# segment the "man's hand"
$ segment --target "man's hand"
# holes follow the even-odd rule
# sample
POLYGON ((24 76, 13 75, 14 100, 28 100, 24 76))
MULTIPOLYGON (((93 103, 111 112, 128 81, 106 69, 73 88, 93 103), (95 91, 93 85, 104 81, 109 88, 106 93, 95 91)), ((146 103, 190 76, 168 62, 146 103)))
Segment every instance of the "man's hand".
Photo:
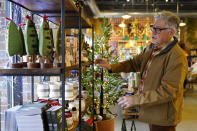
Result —
POLYGON ((104 59, 99 58, 95 60, 95 64, 97 64, 102 67, 108 70, 111 70, 111 65, 104 59))
POLYGON ((118 104, 123 108, 128 108, 133 106, 133 100, 132 96, 124 96, 120 98, 119 97, 118 104))

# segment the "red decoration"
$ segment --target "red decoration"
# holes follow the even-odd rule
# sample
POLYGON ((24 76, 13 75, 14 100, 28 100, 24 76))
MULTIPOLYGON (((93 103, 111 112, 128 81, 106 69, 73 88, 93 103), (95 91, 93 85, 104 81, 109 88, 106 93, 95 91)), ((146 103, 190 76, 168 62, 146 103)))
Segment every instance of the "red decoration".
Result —
POLYGON ((44 22, 47 21, 47 17, 46 14, 44 14, 43 19, 44 22))
POLYGON ((69 112, 71 111, 67 111, 66 113, 65 111, 65 116, 66 118, 71 117, 72 117, 72 113, 69 112))
POLYGON ((93 118, 90 118, 86 121, 87 125, 88 123, 91 127, 93 123, 93 118))
POLYGON ((61 23, 61 17, 59 20, 59 23, 61 23))
POLYGON ((30 20, 32 18, 28 15, 26 15, 26 19, 30 20))
POLYGON ((36 100, 42 103, 47 103, 51 106, 61 106, 61 105, 58 101, 54 100, 51 100, 41 99, 36 100))
POLYGON ((12 21, 10 18, 6 17, 5 18, 6 20, 11 21, 12 21))
POLYGON ((25 26, 27 24, 19 24, 19 26, 25 26))

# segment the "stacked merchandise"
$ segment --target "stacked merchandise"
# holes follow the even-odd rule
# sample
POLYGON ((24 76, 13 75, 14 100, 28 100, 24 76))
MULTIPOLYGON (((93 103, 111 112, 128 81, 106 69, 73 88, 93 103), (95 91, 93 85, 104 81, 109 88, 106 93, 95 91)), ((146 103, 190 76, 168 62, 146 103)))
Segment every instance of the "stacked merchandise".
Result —
POLYGON ((47 131, 49 130, 48 123, 46 115, 46 112, 45 112, 48 108, 48 104, 46 103, 40 103, 36 102, 34 103, 26 104, 22 106, 16 106, 5 111, 5 131, 47 131))
POLYGON ((46 111, 48 123, 49 129, 49 131, 61 131, 62 129, 61 130, 62 118, 62 107, 60 106, 53 106, 47 110, 46 111))
MULTIPOLYGON (((48 123, 49 129, 49 131, 61 131, 62 129, 61 130, 62 120, 62 106, 61 106, 56 103, 56 104, 47 110, 46 111, 48 123)), ((74 121, 78 120, 75 118, 79 116, 76 116, 76 108, 72 110, 75 110, 71 113, 68 109, 65 110, 65 114, 67 126, 68 130, 71 130, 73 128, 74 122, 72 121, 76 120, 74 121), (76 117, 73 117, 74 116, 76 117)), ((44 101, 47 102, 50 106, 53 103, 55 103, 55 101, 44 101)))
POLYGON ((21 107, 16 113, 16 118, 18 129, 18 131, 48 131, 48 124, 46 119, 46 115, 45 111, 49 108, 48 107, 47 103, 32 103, 30 104, 26 104, 21 107))
POLYGON ((9 109, 5 111, 5 118, 4 116, 5 120, 5 131, 17 131, 16 115, 16 111, 22 107, 20 106, 16 106, 14 107, 9 109))

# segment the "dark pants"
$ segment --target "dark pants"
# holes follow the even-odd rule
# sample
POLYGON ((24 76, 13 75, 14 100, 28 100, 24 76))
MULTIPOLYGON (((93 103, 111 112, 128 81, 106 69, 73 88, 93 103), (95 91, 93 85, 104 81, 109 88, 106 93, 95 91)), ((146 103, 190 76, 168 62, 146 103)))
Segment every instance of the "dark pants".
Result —
POLYGON ((176 126, 163 126, 153 125, 149 124, 150 131, 176 131, 176 126))

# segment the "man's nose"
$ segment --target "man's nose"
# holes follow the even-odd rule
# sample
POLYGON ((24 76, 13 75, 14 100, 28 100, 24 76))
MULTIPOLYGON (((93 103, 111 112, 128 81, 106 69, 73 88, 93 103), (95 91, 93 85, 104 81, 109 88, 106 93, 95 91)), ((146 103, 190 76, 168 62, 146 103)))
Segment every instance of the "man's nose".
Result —
POLYGON ((156 35, 157 34, 155 30, 153 28, 152 33, 152 34, 156 35))

